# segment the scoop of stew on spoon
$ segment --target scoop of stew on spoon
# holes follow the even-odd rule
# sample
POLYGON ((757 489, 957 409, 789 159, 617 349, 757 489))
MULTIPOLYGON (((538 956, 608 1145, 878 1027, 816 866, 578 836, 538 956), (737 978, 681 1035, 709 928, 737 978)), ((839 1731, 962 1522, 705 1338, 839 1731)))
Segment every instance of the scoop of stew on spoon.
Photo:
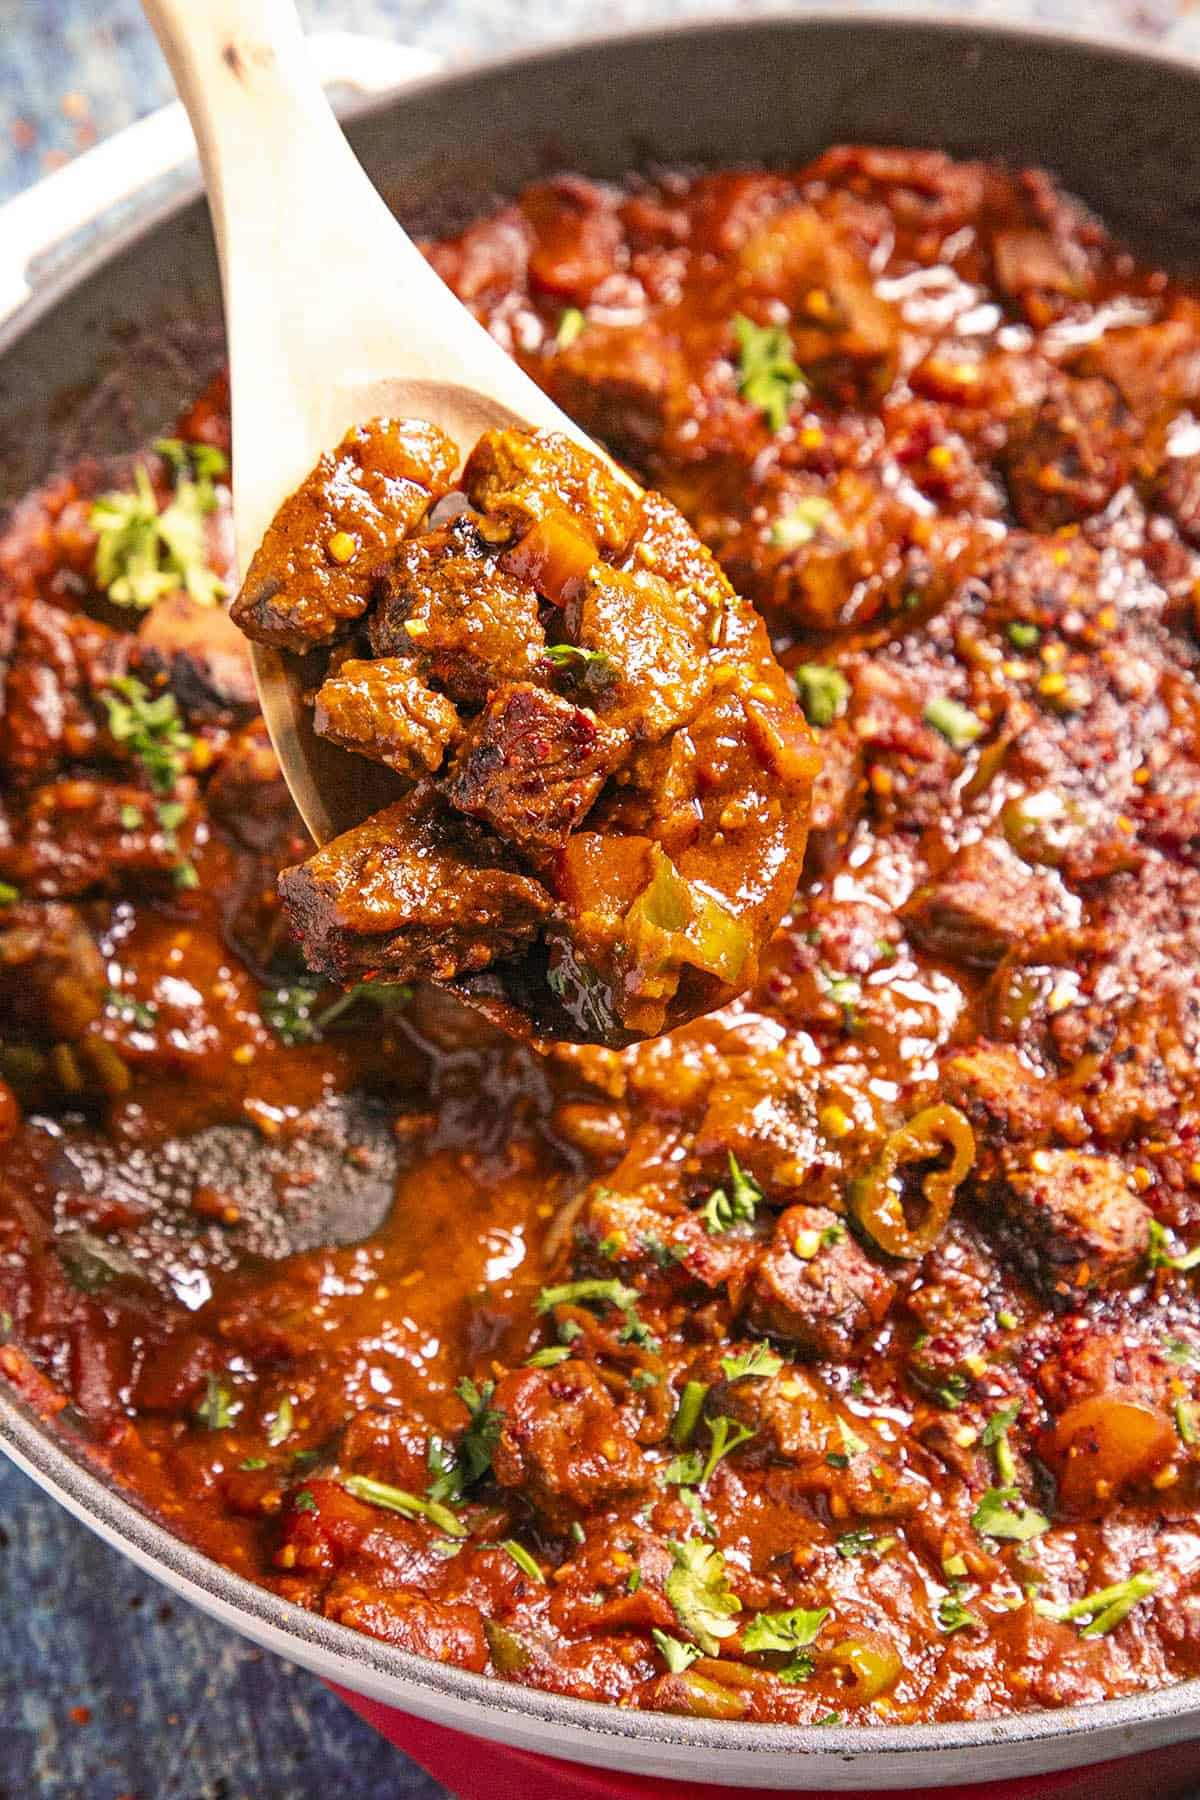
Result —
POLYGON ((817 759, 809 732, 758 620, 675 509, 639 487, 569 421, 452 296, 385 206, 356 161, 309 66, 292 0, 144 0, 197 134, 221 262, 231 374, 235 519, 243 586, 233 614, 251 640, 263 712, 294 799, 320 850, 280 879, 285 906, 311 965, 334 981, 435 979, 524 1035, 622 1045, 714 1008, 748 987, 798 878, 817 759))

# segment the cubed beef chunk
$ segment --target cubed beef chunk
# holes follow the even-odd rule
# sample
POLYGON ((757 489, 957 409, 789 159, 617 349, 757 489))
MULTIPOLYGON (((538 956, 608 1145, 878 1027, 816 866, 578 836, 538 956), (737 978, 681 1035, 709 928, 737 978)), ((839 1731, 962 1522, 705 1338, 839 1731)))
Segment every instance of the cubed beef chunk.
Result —
POLYGON ((547 690, 524 684, 500 690, 467 732, 445 790, 447 800, 459 810, 487 824, 502 837, 532 855, 544 855, 561 848, 589 811, 606 781, 623 760, 625 735, 602 728, 593 712, 547 690))
POLYGON ((1105 331, 1080 352, 1074 367, 1080 373, 1102 376, 1117 388, 1126 406, 1142 423, 1161 423, 1184 406, 1194 405, 1200 397, 1200 338, 1193 306, 1186 315, 1105 331))
POLYGON ((568 345, 558 350, 544 377, 551 396, 584 428, 621 454, 642 455, 658 443, 669 424, 686 410, 689 387, 687 362, 672 333, 660 325, 609 323, 596 321, 568 345))
POLYGON ((606 659, 613 678, 596 696, 604 718, 642 739, 654 741, 695 716, 711 688, 712 670, 708 655, 708 612, 690 590, 679 590, 645 568, 630 574, 597 562, 566 610, 567 633, 580 648, 606 659))
POLYGON ((136 637, 143 660, 148 654, 162 659, 173 692, 186 715, 201 718, 248 717, 258 704, 247 640, 224 608, 200 604, 183 590, 160 599, 142 620, 136 637))
POLYGON ((0 610, 0 761, 13 780, 46 779, 63 762, 82 760, 94 752, 103 715, 96 696, 106 683, 128 671, 130 640, 85 617, 38 599, 25 599, 0 610))
POLYGON ((393 657, 347 661, 322 685, 316 697, 313 719, 314 730, 342 747, 388 765, 399 774, 415 779, 440 767, 447 750, 462 733, 456 707, 444 696, 427 685, 410 659, 393 657))
POLYGON ((562 434, 546 431, 528 435, 491 429, 483 434, 468 459, 462 475, 463 488, 474 505, 514 536, 527 530, 550 511, 563 510, 572 515, 600 550, 618 555, 632 536, 639 518, 638 492, 622 480, 610 463, 584 451, 562 434))
POLYGON ((390 1586, 378 1587, 343 1576, 332 1582, 321 1603, 325 1616, 342 1625, 423 1658, 482 1673, 488 1666, 488 1653, 480 1610, 473 1605, 432 1600, 420 1593, 390 1586))
POLYGON ((161 805, 144 788, 66 775, 35 790, 14 826, 16 842, 0 847, 0 878, 15 884, 29 897, 56 898, 75 896, 97 889, 110 892, 148 880, 169 889, 192 841, 198 814, 193 795, 181 791, 170 804, 182 806, 182 817, 164 826, 161 805))
POLYGON ((910 936, 929 953, 969 965, 988 966, 998 962, 1015 943, 1028 942, 1057 925, 1075 923, 1077 904, 1053 872, 1032 869, 996 838, 980 840, 957 852, 939 879, 917 891, 901 912, 910 936))
POLYGON ((1083 290, 1087 271, 1086 257, 1080 245, 1037 228, 1012 228, 996 232, 992 242, 993 267, 997 284, 1006 295, 1022 300, 1028 295, 1055 294, 1070 298, 1078 297, 1083 290))
POLYGON ((0 915, 0 1011, 16 1034, 70 1041, 79 1038, 103 1012, 107 982, 105 965, 95 941, 79 912, 73 906, 55 903, 39 905, 30 903, 5 907, 0 915))
POLYGON ((879 296, 869 267, 844 239, 833 222, 803 204, 775 213, 744 242, 737 260, 746 288, 784 301, 791 313, 791 335, 795 362, 821 386, 831 386, 836 393, 847 377, 871 393, 882 393, 889 384, 898 356, 900 321, 895 305, 879 296))
POLYGON ((1036 412, 1011 428, 1004 467, 1014 510, 1023 527, 1047 533, 1101 511, 1128 477, 1133 447, 1128 427, 1128 415, 1114 386, 1100 378, 1064 379, 1048 395, 1036 412))
POLYGON ((970 1048, 950 1054, 940 1067, 942 1098, 966 1114, 979 1141, 995 1147, 1014 1142, 1036 1144, 1078 1122, 1071 1107, 1048 1078, 1010 1046, 980 1042, 970 1048))
POLYGON ((471 822, 445 813, 426 788, 421 787, 320 848, 307 862, 280 873, 280 893, 311 967, 346 986, 374 974, 394 980, 429 979, 447 981, 525 948, 555 909, 550 896, 537 881, 507 869, 502 845, 471 822))
POLYGON ((384 574, 370 625, 371 648, 376 656, 413 656, 419 668, 459 703, 483 704, 492 688, 502 682, 531 678, 544 652, 545 641, 534 587, 501 570, 478 531, 478 521, 466 515, 401 547, 384 574))
POLYGON ((439 429, 422 421, 379 419, 351 428, 335 451, 324 453, 299 488, 281 506, 254 556, 231 615, 248 637, 265 644, 301 651, 332 641, 370 606, 375 578, 397 541, 417 526, 433 501, 449 490, 458 459, 456 448, 439 429))
POLYGON ((522 1489, 552 1524, 563 1524, 578 1512, 601 1507, 637 1492, 650 1483, 651 1473, 638 1446, 628 1432, 605 1386, 587 1364, 570 1360, 551 1370, 525 1369, 508 1373, 497 1386, 492 1402, 504 1419, 492 1459, 493 1475, 502 1486, 522 1489))
POLYGON ((808 1355, 836 1361, 847 1356, 884 1319, 896 1289, 893 1282, 847 1230, 842 1220, 826 1208, 801 1205, 789 1208, 778 1220, 773 1241, 762 1257, 752 1278, 743 1317, 747 1328, 783 1340, 808 1355))
POLYGON ((1045 1147, 1031 1152, 1014 1151, 1002 1159, 1000 1176, 988 1185, 987 1198, 998 1208, 1009 1229, 1001 1228, 996 1235, 1000 1249, 1042 1285, 1063 1297, 1117 1281, 1141 1263, 1149 1247, 1151 1214, 1133 1190, 1126 1170, 1115 1157, 1045 1147))

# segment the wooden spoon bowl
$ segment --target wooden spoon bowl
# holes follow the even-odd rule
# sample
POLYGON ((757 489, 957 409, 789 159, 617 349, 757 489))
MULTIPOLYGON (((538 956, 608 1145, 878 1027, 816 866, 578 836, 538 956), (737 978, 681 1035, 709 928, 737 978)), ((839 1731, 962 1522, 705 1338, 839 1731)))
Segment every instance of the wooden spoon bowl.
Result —
MULTIPOLYGON (((220 257, 231 378, 234 500, 238 561, 243 572, 282 502, 352 425, 380 416, 423 418, 440 427, 466 454, 489 426, 557 430, 610 460, 514 363, 449 291, 389 211, 352 153, 309 62, 292 0, 144 0, 195 130, 220 257)), ((354 825, 397 794, 397 781, 386 770, 339 749, 313 733, 308 695, 323 671, 324 653, 301 657, 254 644, 252 652, 262 711, 294 801, 318 845, 354 825)))

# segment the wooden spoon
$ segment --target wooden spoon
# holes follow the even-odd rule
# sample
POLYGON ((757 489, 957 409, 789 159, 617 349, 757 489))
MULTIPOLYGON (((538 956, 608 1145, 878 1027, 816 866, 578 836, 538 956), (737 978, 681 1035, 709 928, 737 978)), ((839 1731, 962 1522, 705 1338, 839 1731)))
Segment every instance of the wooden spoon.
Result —
MULTIPOLYGON (((551 428, 567 434, 599 456, 604 454, 518 368, 442 283, 389 211, 354 156, 313 72, 292 0, 143 0, 197 138, 220 260, 231 376, 235 523, 239 566, 244 571, 279 505, 351 425, 382 415, 419 417, 439 425, 466 454, 487 427, 551 428)), ((263 714, 296 805, 318 844, 359 822, 396 792, 388 773, 317 738, 303 696, 317 672, 308 660, 254 644, 252 654, 263 714)))

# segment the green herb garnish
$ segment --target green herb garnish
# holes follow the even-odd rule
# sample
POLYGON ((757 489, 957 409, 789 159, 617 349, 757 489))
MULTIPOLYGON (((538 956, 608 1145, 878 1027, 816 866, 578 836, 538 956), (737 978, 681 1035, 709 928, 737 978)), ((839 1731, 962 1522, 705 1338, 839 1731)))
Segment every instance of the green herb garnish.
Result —
POLYGON ((652 1628, 651 1633, 652 1638, 667 1665, 669 1672, 676 1674, 684 1672, 703 1652, 697 1645, 686 1643, 656 1628, 652 1628))
POLYGON ((810 725, 820 728, 828 727, 845 711, 850 692, 850 682, 838 670, 823 664, 803 663, 793 669, 792 674, 802 709, 810 725))
POLYGON ((743 1647, 747 1652, 756 1653, 767 1652, 788 1654, 790 1661, 779 1673, 780 1679, 791 1682, 807 1679, 813 1673, 814 1663, 807 1649, 815 1640, 831 1610, 827 1607, 810 1610, 799 1608, 788 1611, 758 1613, 746 1627, 743 1638, 743 1647))
POLYGON ((766 1343, 760 1342, 747 1351, 721 1358, 721 1368, 730 1381, 748 1378, 770 1378, 778 1374, 783 1367, 783 1360, 769 1349, 766 1343))
POLYGON ((1124 1581, 1093 1593, 1065 1606, 1055 1606, 1047 1602, 1035 1602, 1037 1612, 1060 1622, 1075 1621, 1086 1618, 1089 1622, 1081 1628, 1080 1636, 1086 1638, 1106 1635, 1118 1625, 1140 1601, 1156 1592, 1163 1578, 1158 1573, 1142 1572, 1124 1581))
POLYGON ((261 990, 259 998, 260 1017, 285 1048, 319 1041, 334 1023, 361 1001, 386 1012, 403 1008, 411 998, 413 989, 409 986, 375 981, 355 984, 318 1009, 315 1003, 324 989, 316 979, 303 978, 291 985, 261 990))
POLYGON ((754 1178, 745 1174, 732 1151, 728 1153, 729 1175, 728 1185, 712 1190, 701 1213, 709 1235, 721 1235, 738 1223, 753 1224, 758 1203, 764 1198, 762 1189, 754 1178))
POLYGON ((273 1418, 268 1425, 267 1434, 268 1445, 274 1448, 283 1444, 291 1433, 294 1421, 294 1409, 290 1396, 285 1395, 280 1401, 273 1418))
POLYGON ((1177 1255, 1172 1254, 1169 1247, 1169 1238, 1163 1226, 1156 1220, 1151 1220, 1149 1228, 1149 1239, 1148 1260, 1150 1268, 1165 1268, 1177 1272, 1188 1272, 1200 1265, 1200 1243, 1177 1255))
POLYGON ((463 1487, 471 1486, 490 1470, 493 1454, 504 1423, 504 1413, 490 1405, 496 1384, 489 1380, 480 1385, 465 1376, 457 1383, 456 1392, 469 1411, 470 1421, 458 1444, 457 1459, 463 1487))
POLYGON ((741 1610, 741 1604, 729 1585, 723 1555, 710 1545, 694 1539, 681 1543, 671 1542, 674 1564, 664 1583, 664 1592, 681 1626, 707 1655, 718 1655, 720 1641, 733 1635, 737 1628, 733 1620, 741 1610))
POLYGON ((196 1409, 196 1416, 199 1422, 212 1431, 230 1428, 234 1422, 231 1393, 216 1375, 210 1374, 206 1377, 205 1394, 196 1409))
POLYGON ((157 795, 169 796, 183 772, 193 744, 193 737, 183 729, 174 695, 167 690, 153 698, 144 684, 135 677, 121 676, 112 679, 100 696, 106 708, 108 729, 114 741, 125 746, 141 765, 151 788, 157 795))
POLYGON ((354 1475, 341 1478, 341 1487, 365 1504, 393 1512, 410 1519, 424 1518, 439 1529, 445 1536, 457 1539, 468 1535, 467 1526, 445 1505, 436 1501, 420 1497, 402 1489, 366 1476, 354 1475))
POLYGON ((498 1547, 504 1550, 521 1571, 529 1578, 541 1584, 545 1583, 545 1578, 538 1564, 528 1550, 514 1540, 509 1539, 501 1541, 498 1547))
POLYGON ((984 732, 983 722, 968 708, 948 696, 938 696, 931 700, 924 709, 923 720, 936 730, 956 751, 963 752, 984 732))
POLYGON ((986 1489, 971 1518, 972 1527, 982 1535, 996 1539, 1023 1542, 1043 1534, 1049 1527, 1049 1520, 1039 1511, 1024 1504, 1016 1485, 986 1489))
POLYGON ((968 1626, 978 1626, 983 1623, 977 1616, 969 1611, 959 1594, 952 1591, 944 1596, 938 1604, 938 1618, 941 1629, 948 1635, 968 1626))
POLYGON ((810 495, 802 498, 788 511, 777 518, 772 525, 769 534, 771 545, 787 550, 800 547, 812 540, 833 511, 833 504, 826 496, 810 495))
POLYGON ((671 1443, 678 1449, 686 1447, 699 1421, 704 1400, 709 1390, 709 1384, 696 1381, 688 1381, 684 1386, 670 1430, 671 1443))
POLYGON ((121 1017, 147 1030, 153 1027, 158 1017, 157 1008, 153 1003, 140 1001, 135 997, 108 987, 104 993, 104 1002, 121 1017))
POLYGON ((794 361, 789 331, 783 326, 759 326, 742 314, 733 317, 732 325, 737 342, 738 392, 760 412, 773 432, 779 432, 786 424, 795 388, 804 384, 803 374, 794 361))
POLYGON ((182 446, 178 440, 160 440, 159 449, 170 447, 176 476, 173 496, 161 513, 145 465, 135 467, 133 491, 113 492, 99 498, 90 509, 89 522, 97 534, 94 568, 95 580, 114 604, 147 610, 167 594, 182 589, 199 604, 212 607, 227 592, 225 585, 208 564, 204 521, 217 505, 211 474, 223 472, 225 458, 208 446, 182 446), (213 458, 220 458, 221 469, 215 469, 213 458))

